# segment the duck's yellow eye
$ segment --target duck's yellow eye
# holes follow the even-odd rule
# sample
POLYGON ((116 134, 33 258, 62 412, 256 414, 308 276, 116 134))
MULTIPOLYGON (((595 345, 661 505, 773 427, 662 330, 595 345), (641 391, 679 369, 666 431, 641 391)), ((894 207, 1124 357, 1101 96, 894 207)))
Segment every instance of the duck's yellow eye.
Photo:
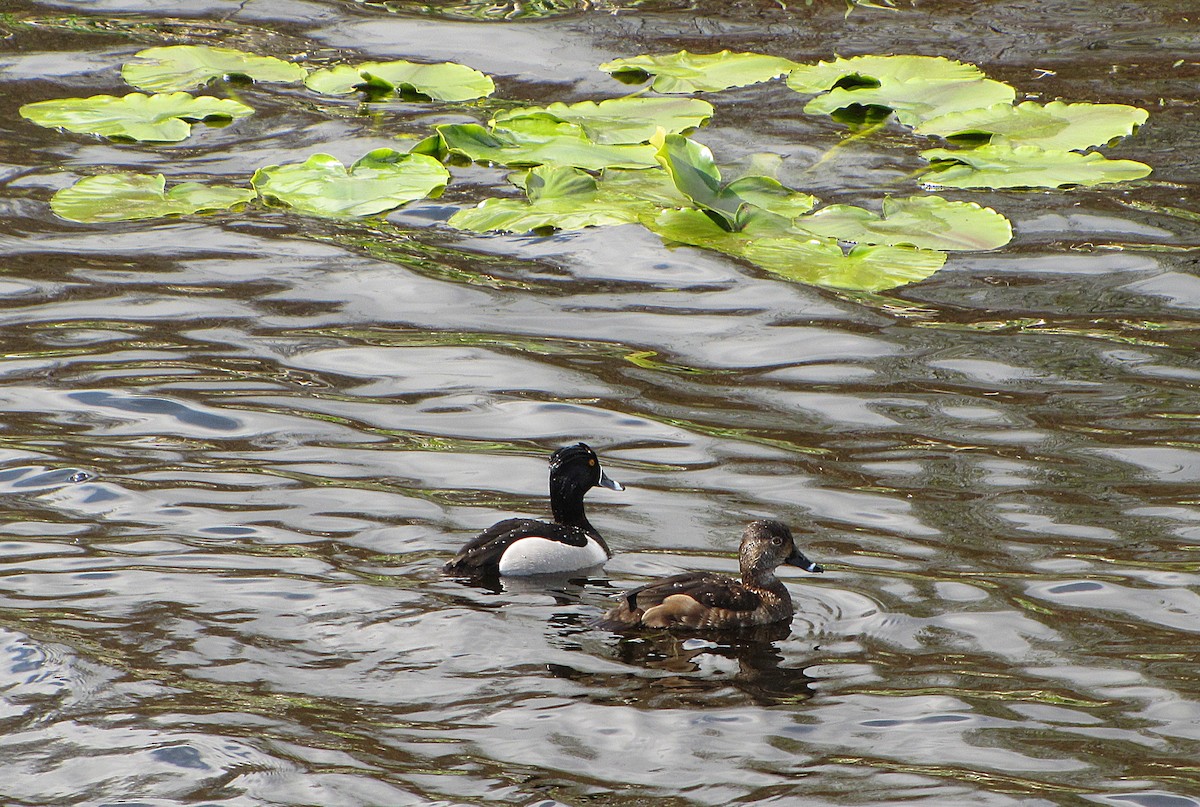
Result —
POLYGON ((589 466, 594 466, 597 464, 596 463, 595 459, 589 459, 589 463, 588 461, 589 466))

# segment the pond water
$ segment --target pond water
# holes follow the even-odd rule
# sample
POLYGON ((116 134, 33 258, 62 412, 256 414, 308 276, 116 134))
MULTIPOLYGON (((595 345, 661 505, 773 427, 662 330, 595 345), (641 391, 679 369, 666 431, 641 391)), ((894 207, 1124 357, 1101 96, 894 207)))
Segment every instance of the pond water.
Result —
MULTIPOLYGON (((1200 277, 1200 120, 1200 21, 1193 0, 934 2, 846 14, 838 2, 426 4, 275 0, 51 0, 9 3, 0 44, 0 255, 0 513, 0 801, 15 805, 793 804, 1200 805, 1200 277), (466 236, 441 224, 456 210, 504 187, 504 171, 458 167, 447 195, 393 212, 386 224, 340 223, 262 211, 105 225, 72 225, 49 212, 52 191, 110 167, 241 184, 255 168, 327 151, 346 162, 441 122, 479 120, 469 106, 382 103, 372 108, 279 85, 225 88, 256 108, 255 116, 174 145, 122 144, 38 128, 16 116, 20 103, 125 90, 117 66, 144 46, 187 42, 223 44, 286 57, 455 59, 496 76, 499 97, 533 103, 615 96, 627 90, 595 67, 615 57, 669 51, 757 50, 804 61, 861 53, 917 53, 965 59, 1037 98, 1141 104, 1151 123, 1110 153, 1153 165, 1151 180, 1113 189, 960 194, 1008 214, 1018 236, 999 252, 955 255, 932 279, 882 295, 841 294, 788 282, 710 252, 668 247, 635 226, 540 237, 466 236), (616 590, 688 568, 736 572, 736 536, 749 518, 784 519, 827 574, 784 573, 798 610, 792 625, 755 636, 620 636, 587 627, 616 590), (626 492, 593 491, 588 511, 616 553, 602 575, 489 589, 442 577, 439 566, 474 532, 508 514, 544 514, 547 453, 576 439, 592 444, 626 492)), ((726 163, 766 150, 785 156, 782 178, 829 201, 860 203, 915 190, 916 147, 899 129, 844 143, 845 126, 801 112, 804 99, 778 85, 714 94, 718 117, 698 135, 726 163)))

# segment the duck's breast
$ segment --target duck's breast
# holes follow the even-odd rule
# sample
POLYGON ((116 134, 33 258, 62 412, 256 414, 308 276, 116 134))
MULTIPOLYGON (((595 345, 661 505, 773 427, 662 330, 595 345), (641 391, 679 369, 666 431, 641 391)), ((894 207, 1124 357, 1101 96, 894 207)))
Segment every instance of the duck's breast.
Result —
POLYGON ((607 552, 590 536, 583 546, 576 546, 549 538, 537 536, 528 536, 515 541, 500 558, 498 569, 500 574, 513 576, 560 573, 600 565, 607 560, 607 552))

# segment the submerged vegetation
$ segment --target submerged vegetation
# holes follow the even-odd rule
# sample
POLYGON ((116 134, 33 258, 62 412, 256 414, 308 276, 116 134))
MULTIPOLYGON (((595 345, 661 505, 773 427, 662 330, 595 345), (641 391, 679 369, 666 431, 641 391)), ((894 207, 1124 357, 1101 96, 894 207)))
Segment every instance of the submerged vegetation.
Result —
MULTIPOLYGON (((811 97, 803 111, 857 122, 856 137, 896 122, 917 138, 940 138, 944 145, 918 152, 930 165, 916 180, 926 188, 1048 188, 1127 181, 1147 176, 1151 169, 1140 162, 1109 159, 1094 149, 1131 134, 1149 117, 1143 109, 1117 104, 1017 102, 1016 88, 988 78, 975 65, 927 56, 864 56, 807 64, 758 53, 683 53, 623 58, 599 66, 623 82, 649 85, 634 95, 606 100, 504 108, 484 123, 441 124, 407 151, 377 148, 349 167, 323 153, 300 162, 259 168, 244 188, 185 182, 166 190, 164 176, 115 173, 86 177, 55 194, 51 209, 66 220, 97 223, 230 209, 255 202, 318 217, 349 218, 376 215, 422 198, 439 196, 451 179, 444 162, 496 164, 516 169, 509 179, 522 195, 481 200, 449 217, 448 226, 476 232, 535 232, 637 223, 670 242, 721 252, 791 280, 844 289, 878 291, 923 279, 942 267, 950 250, 995 250, 1011 241, 1012 227, 1002 214, 976 204, 927 194, 885 199, 879 212, 843 203, 821 207, 818 198, 777 181, 778 158, 753 160, 751 168, 726 178, 707 147, 688 137, 718 114, 711 102, 690 96, 784 78, 789 89, 811 97)), ((370 62, 317 69, 226 48, 181 45, 145 49, 122 67, 122 77, 133 86, 155 93, 41 101, 23 106, 19 114, 39 125, 126 141, 175 142, 188 138, 193 123, 225 124, 254 113, 242 102, 182 91, 229 79, 298 84, 321 94, 463 104, 489 97, 496 91, 492 78, 468 66, 452 63, 370 62)))

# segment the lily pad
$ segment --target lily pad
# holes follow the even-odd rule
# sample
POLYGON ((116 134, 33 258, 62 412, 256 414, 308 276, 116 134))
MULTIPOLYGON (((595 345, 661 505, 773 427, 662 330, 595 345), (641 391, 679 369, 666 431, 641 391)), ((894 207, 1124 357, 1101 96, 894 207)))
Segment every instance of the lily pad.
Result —
POLYGON ((490 96, 496 90, 493 80, 482 72, 461 64, 450 62, 426 64, 398 60, 386 62, 368 62, 356 66, 342 65, 315 71, 307 76, 305 83, 308 88, 323 94, 345 95, 360 89, 369 93, 415 93, 439 102, 461 102, 490 96))
POLYGON ((885 198, 882 203, 883 217, 863 208, 847 205, 833 205, 795 220, 795 226, 811 233, 848 242, 878 245, 905 245, 928 249, 947 250, 992 250, 1003 246, 1012 240, 1012 227, 1007 218, 993 210, 971 202, 957 202, 934 196, 919 196, 902 199, 885 198))
POLYGON ((802 93, 817 93, 839 86, 852 86, 856 85, 879 86, 885 83, 903 84, 928 81, 949 82, 968 82, 987 78, 977 66, 941 57, 906 55, 885 56, 865 55, 819 62, 814 65, 796 65, 788 75, 787 81, 789 88, 802 93))
POLYGON ((900 122, 913 127, 930 118, 953 112, 998 104, 1012 104, 1016 92, 1010 85, 988 79, 976 66, 939 57, 911 56, 861 56, 799 67, 789 74, 787 81, 789 87, 800 93, 825 93, 808 102, 804 111, 811 114, 828 114, 852 106, 881 107, 893 110, 900 122))
POLYGON ((679 133, 700 126, 712 117, 713 106, 702 99, 664 97, 627 97, 596 102, 587 101, 569 105, 556 103, 543 107, 525 107, 498 113, 491 123, 498 128, 511 128, 514 122, 522 118, 542 117, 579 126, 587 137, 597 143, 610 144, 633 144, 647 142, 660 127, 669 133, 679 133))
POLYGON ((665 210, 648 226, 666 240, 715 250, 747 261, 788 279, 820 286, 863 291, 880 291, 927 278, 943 266, 947 255, 940 251, 888 246, 858 246, 846 253, 833 238, 819 238, 807 233, 779 228, 780 218, 764 217, 767 225, 761 229, 757 219, 741 232, 726 231, 701 210, 665 210))
POLYGON ((120 172, 83 178, 71 186, 57 191, 51 200, 51 208, 59 216, 70 221, 90 223, 134 220, 225 209, 253 200, 256 194, 253 190, 227 186, 208 186, 194 182, 181 183, 165 191, 165 176, 120 172))
POLYGON ((662 170, 605 170, 599 181, 584 171, 566 167, 540 166, 516 176, 514 180, 525 188, 528 201, 510 198, 486 200, 475 207, 459 211, 449 221, 450 226, 478 232, 493 231, 524 232, 547 229, 574 230, 592 226, 628 224, 651 219, 666 207, 688 204, 662 170))
POLYGON ((938 271, 944 264, 947 256, 944 252, 899 246, 856 246, 845 254, 837 243, 800 242, 792 238, 768 238, 755 241, 747 247, 746 258, 762 268, 791 280, 822 286, 855 291, 882 291, 926 279, 938 271))
POLYGON ((302 66, 273 57, 255 55, 228 48, 204 46, 179 45, 151 48, 141 51, 122 67, 122 76, 127 83, 140 89, 155 92, 169 92, 189 89, 203 85, 214 79, 242 76, 261 82, 295 83, 303 80, 307 72, 302 66))
POLYGON ((715 163, 711 152, 706 146, 678 135, 665 135, 651 140, 658 146, 657 157, 681 193, 687 197, 698 207, 707 211, 721 221, 727 230, 740 230, 745 224, 748 206, 764 210, 785 218, 792 218, 810 210, 817 201, 812 195, 792 191, 770 177, 760 176, 745 176, 723 187, 720 172, 715 163))
POLYGON ((921 152, 921 156, 932 163, 932 168, 920 177, 923 183, 934 186, 962 188, 987 188, 1056 187, 1072 185, 1088 186, 1140 179, 1150 174, 1152 169, 1143 163, 1129 160, 1110 160, 1095 151, 1084 154, 1071 151, 1048 151, 1032 146, 1015 146, 990 144, 972 149, 932 149, 921 152))
POLYGON ((597 171, 608 167, 647 168, 656 166, 655 148, 642 145, 611 145, 594 143, 573 125, 548 122, 549 126, 537 131, 497 129, 489 130, 477 124, 443 124, 435 127, 436 134, 415 145, 412 152, 440 156, 456 154, 477 162, 489 162, 509 166, 559 165, 597 171))
POLYGON ((253 109, 236 101, 206 96, 195 97, 183 92, 148 95, 133 92, 122 97, 99 95, 86 98, 68 98, 30 103, 21 107, 18 113, 39 126, 67 129, 72 132, 143 141, 174 142, 186 139, 192 130, 190 122, 212 119, 235 119, 253 114, 253 109))
POLYGON ((764 82, 784 74, 796 67, 796 63, 781 57, 755 53, 734 53, 727 50, 711 54, 694 54, 685 50, 671 55, 645 55, 617 59, 600 65, 600 69, 627 83, 641 83, 653 77, 652 89, 664 93, 690 93, 700 91, 716 91, 764 82))
POLYGON ((351 217, 373 215, 424 197, 439 195, 449 181, 449 174, 440 162, 428 156, 404 153, 384 148, 370 152, 353 164, 349 170, 336 158, 326 154, 315 154, 304 162, 270 166, 256 170, 251 182, 263 198, 281 203, 301 212, 325 217, 351 217))
POLYGON ((1123 104, 1067 103, 1056 101, 1044 104, 1028 101, 1018 105, 998 104, 986 108, 950 113, 926 121, 916 129, 916 133, 950 138, 978 136, 989 137, 992 144, 1037 146, 1047 150, 1079 150, 1106 144, 1115 139, 1130 135, 1149 118, 1146 110, 1123 104))
POLYGON ((450 226, 478 232, 493 230, 521 232, 550 228, 572 230, 586 227, 632 223, 638 220, 637 212, 623 210, 598 197, 598 183, 592 176, 575 168, 556 166, 540 166, 529 171, 524 181, 528 202, 518 199, 488 199, 473 208, 460 211, 449 219, 450 226))

